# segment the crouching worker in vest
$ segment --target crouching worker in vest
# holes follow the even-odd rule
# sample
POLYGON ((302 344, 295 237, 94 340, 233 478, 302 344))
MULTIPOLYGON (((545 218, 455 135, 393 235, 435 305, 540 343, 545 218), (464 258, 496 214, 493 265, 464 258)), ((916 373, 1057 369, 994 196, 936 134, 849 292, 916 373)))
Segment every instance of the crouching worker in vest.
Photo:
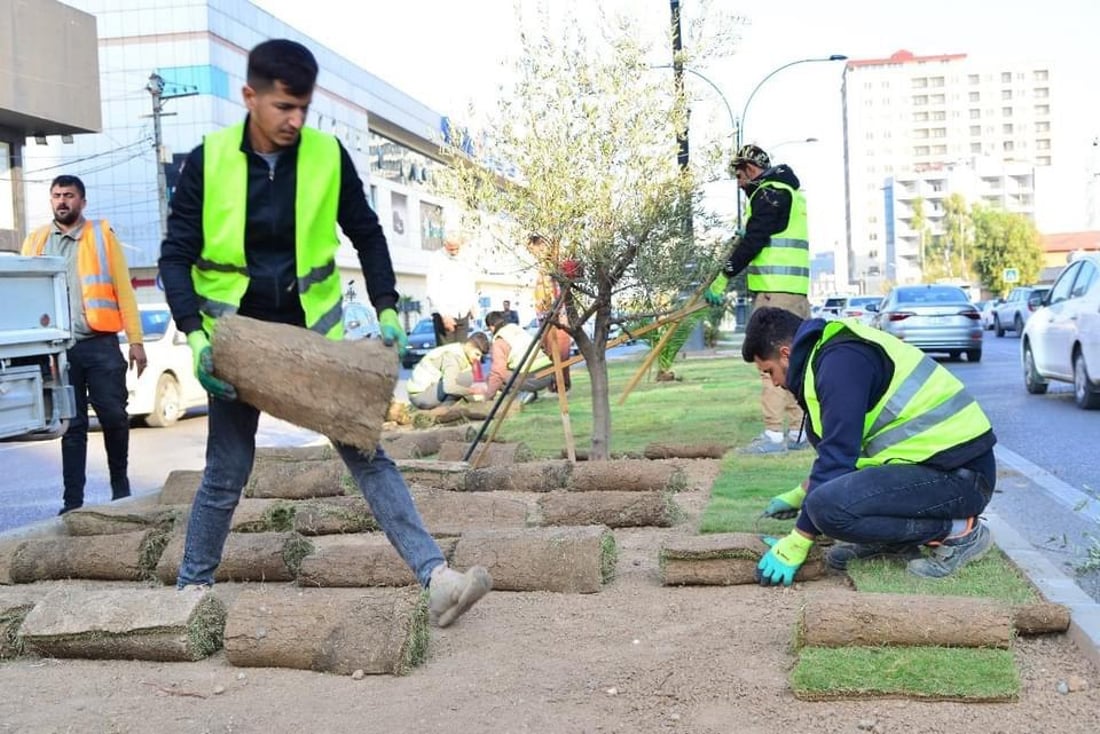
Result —
MULTIPOLYGON (((377 311, 383 339, 403 352, 408 341, 396 314, 395 278, 385 236, 367 200, 351 158, 336 138, 304 126, 318 71, 313 54, 300 43, 269 39, 250 51, 243 97, 249 113, 244 122, 208 135, 187 159, 175 193, 159 264, 171 313, 191 344, 196 375, 210 395, 206 463, 201 484, 192 506, 177 586, 180 590, 210 587, 221 559, 233 512, 252 469, 259 410, 237 399, 234 387, 214 377, 210 340, 219 316, 234 313, 266 321, 297 325, 337 340, 343 338, 341 279, 336 264, 338 223, 356 249, 371 302, 377 311)), ((421 584, 430 589, 429 610, 433 623, 447 627, 490 590, 491 578, 482 566, 462 573, 449 568, 438 545, 425 528, 400 472, 380 447, 372 455, 334 441, 337 450, 386 535, 421 584)))
POLYGON ((779 308, 762 308, 750 317, 741 356, 796 397, 808 417, 808 438, 818 453, 807 481, 770 501, 763 514, 780 518, 798 517, 793 532, 774 542, 758 565, 757 578, 762 585, 789 585, 819 533, 841 541, 826 553, 829 567, 843 571, 851 561, 886 556, 908 559, 908 571, 920 577, 941 578, 984 555, 992 546, 991 534, 978 517, 990 501, 996 480, 995 437, 988 418, 956 377, 916 348, 852 319, 832 321, 806 320, 779 308))
POLYGON ((479 400, 484 398, 486 384, 476 381, 475 365, 479 365, 483 355, 489 351, 489 341, 484 333, 476 332, 463 343, 446 344, 430 350, 417 364, 406 384, 410 402, 419 409, 427 410, 464 399, 479 400))
MULTIPOLYGON (((514 373, 524 368, 524 358, 534 340, 526 331, 517 325, 508 322, 502 311, 491 311, 486 316, 484 321, 493 334, 490 374, 486 382, 485 398, 491 398, 508 383, 514 373)), ((526 376, 518 377, 513 389, 518 389, 520 404, 529 404, 538 398, 538 391, 548 388, 553 382, 554 377, 552 373, 539 378, 532 376, 538 371, 552 365, 552 359, 540 348, 536 348, 534 358, 526 376)))

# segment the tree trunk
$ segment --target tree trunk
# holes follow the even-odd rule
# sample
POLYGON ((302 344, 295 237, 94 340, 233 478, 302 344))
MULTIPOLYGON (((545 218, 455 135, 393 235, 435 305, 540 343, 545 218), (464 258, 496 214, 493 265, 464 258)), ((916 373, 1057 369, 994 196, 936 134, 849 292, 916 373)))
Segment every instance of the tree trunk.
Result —
POLYGON ((590 344, 588 350, 584 354, 591 383, 592 407, 592 429, 589 461, 604 461, 610 458, 611 436, 611 415, 609 385, 606 356, 603 345, 598 346, 590 344))

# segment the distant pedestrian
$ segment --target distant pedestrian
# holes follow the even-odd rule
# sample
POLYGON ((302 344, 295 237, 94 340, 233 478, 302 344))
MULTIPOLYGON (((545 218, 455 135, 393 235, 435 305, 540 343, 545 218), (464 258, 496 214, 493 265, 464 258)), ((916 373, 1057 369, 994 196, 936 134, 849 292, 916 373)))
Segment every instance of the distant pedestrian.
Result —
POLYGON ((61 175, 54 179, 49 190, 54 221, 35 230, 23 241, 22 254, 32 256, 61 256, 67 263, 70 315, 74 341, 68 349, 69 381, 74 390, 76 412, 61 440, 64 490, 61 514, 83 506, 86 476, 89 403, 94 409, 103 434, 113 500, 131 496, 128 474, 129 419, 127 411, 128 394, 126 385, 127 361, 120 352, 118 332, 125 331, 128 343, 129 368, 136 368, 139 377, 147 366, 141 322, 124 253, 107 221, 87 221, 82 214, 87 202, 85 185, 77 176, 61 175))
POLYGON ((464 231, 449 228, 445 233, 442 249, 432 254, 428 267, 426 289, 426 297, 435 329, 437 345, 463 342, 468 338, 471 319, 478 307, 476 271, 465 250, 467 237, 464 231))
POLYGON ((520 322, 518 312, 511 308, 511 304, 509 300, 503 300, 502 305, 502 312, 509 323, 518 325, 520 322))

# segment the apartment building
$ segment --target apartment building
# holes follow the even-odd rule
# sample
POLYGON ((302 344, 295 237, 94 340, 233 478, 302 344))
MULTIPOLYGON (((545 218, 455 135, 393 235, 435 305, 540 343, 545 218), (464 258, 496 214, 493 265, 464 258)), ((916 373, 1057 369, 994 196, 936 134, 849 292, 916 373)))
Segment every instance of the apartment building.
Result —
MULTIPOLYGON (((1055 142, 1053 73, 1049 64, 1025 61, 994 62, 972 59, 965 54, 919 56, 901 50, 885 59, 848 60, 844 74, 843 94, 847 247, 838 256, 838 266, 852 285, 861 284, 870 292, 877 292, 884 282, 911 271, 916 250, 906 217, 917 195, 929 202, 924 213, 934 215, 943 198, 957 190, 970 200, 999 201, 1007 209, 1034 217, 1035 170, 1053 166, 1060 156, 1055 142)), ((941 216, 930 216, 934 236, 936 223, 943 220, 941 216)))

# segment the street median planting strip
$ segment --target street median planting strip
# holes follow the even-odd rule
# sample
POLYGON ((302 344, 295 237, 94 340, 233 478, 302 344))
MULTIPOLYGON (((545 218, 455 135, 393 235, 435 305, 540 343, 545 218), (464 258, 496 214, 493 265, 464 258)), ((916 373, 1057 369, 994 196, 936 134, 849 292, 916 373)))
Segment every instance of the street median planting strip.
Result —
POLYGON ((291 589, 269 587, 243 591, 230 607, 225 629, 226 658, 235 666, 289 668, 348 675, 360 670, 367 674, 404 674, 424 661, 426 656, 429 632, 428 627, 427 595, 415 586, 396 589, 291 589))

